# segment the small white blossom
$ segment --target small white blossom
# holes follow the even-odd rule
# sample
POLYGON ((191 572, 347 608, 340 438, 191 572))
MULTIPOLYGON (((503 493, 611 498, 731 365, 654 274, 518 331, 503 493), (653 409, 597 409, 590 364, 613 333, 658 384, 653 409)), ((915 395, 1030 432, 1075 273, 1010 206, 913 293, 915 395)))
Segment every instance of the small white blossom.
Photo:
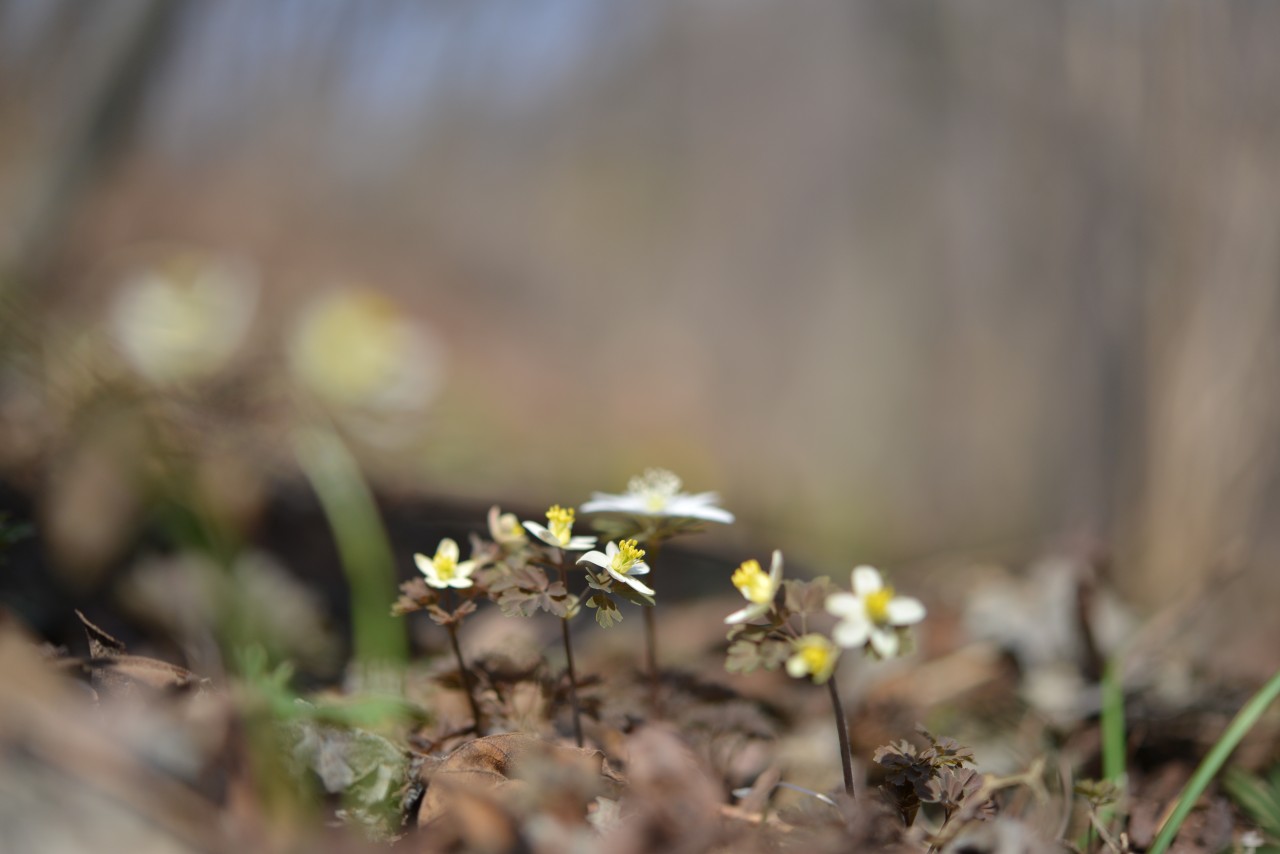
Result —
POLYGON ((758 561, 751 559, 742 563, 732 576, 732 582, 750 604, 725 619, 726 624, 734 624, 746 622, 762 616, 769 611, 780 587, 783 562, 782 552, 775 550, 772 554, 772 562, 768 576, 764 573, 758 561))
POLYGON ((578 563, 589 562, 602 568, 613 578, 648 596, 653 596, 656 592, 634 577, 650 573, 650 567, 642 560, 646 552, 638 548, 636 540, 623 540, 619 543, 609 542, 604 553, 594 550, 588 552, 578 559, 578 563))
POLYGON ((174 385, 210 377, 230 361, 248 333, 257 300, 257 281, 246 264, 187 251, 133 273, 113 302, 110 315, 116 342, 129 365, 141 376, 159 386, 174 385))
POLYGON ((528 541, 525 531, 517 517, 514 513, 502 513, 496 504, 488 512, 488 528, 491 539, 500 545, 507 547, 521 546, 528 541))
POLYGON ((810 677, 815 684, 824 684, 829 680, 834 671, 839 655, 839 648, 823 635, 812 633, 795 639, 792 643, 793 653, 786 662, 786 672, 793 678, 810 677))
POLYGON ((287 341, 287 355, 294 378, 312 394, 339 411, 387 414, 420 412, 436 395, 442 384, 443 349, 435 337, 388 298, 373 290, 343 289, 321 295, 310 302, 300 314, 287 341))
POLYGON ((414 554, 414 560, 417 567, 423 574, 428 585, 435 588, 470 588, 473 583, 470 577, 477 567, 476 561, 470 560, 459 562, 459 547, 454 540, 447 538, 441 541, 433 558, 420 553, 414 554))
POLYGON ((647 516, 698 519, 728 524, 734 521, 733 514, 717 506, 718 496, 713 492, 690 494, 681 492, 682 480, 669 470, 653 468, 629 481, 627 493, 620 494, 594 493, 591 500, 582 504, 583 513, 612 512, 647 516))
POLYGON ((874 567, 857 566, 852 573, 852 593, 840 592, 830 595, 826 601, 827 611, 842 619, 833 632, 836 643, 845 648, 857 648, 869 643, 873 651, 882 658, 888 658, 898 654, 900 647, 900 629, 920 622, 925 616, 925 607, 915 598, 896 596, 893 588, 884 584, 882 577, 874 567))
POLYGON ((571 508, 563 508, 558 505, 554 505, 547 511, 548 527, 529 520, 523 523, 524 528, 544 543, 553 547, 571 551, 580 551, 592 548, 596 543, 596 537, 585 535, 576 537, 572 535, 572 529, 575 519, 575 511, 571 508))

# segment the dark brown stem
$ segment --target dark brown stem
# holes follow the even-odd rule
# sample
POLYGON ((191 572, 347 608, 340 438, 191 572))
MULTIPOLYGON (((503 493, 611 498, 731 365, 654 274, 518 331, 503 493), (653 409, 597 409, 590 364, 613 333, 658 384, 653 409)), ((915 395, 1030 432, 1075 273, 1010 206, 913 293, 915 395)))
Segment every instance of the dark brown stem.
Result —
POLYGON ((657 662, 657 649, 654 607, 646 605, 643 609, 645 633, 645 668, 649 679, 650 707, 655 716, 659 715, 660 695, 660 678, 657 662))
POLYGON ((842 767, 846 793, 851 797, 855 795, 854 788, 851 754, 846 719, 841 702, 836 679, 833 673, 827 683, 831 698, 838 734, 842 767))
POLYGON ((579 748, 583 747, 584 741, 581 721, 574 663, 570 637, 569 617, 562 618, 562 633, 567 662, 567 672, 569 680, 569 688, 572 712, 574 734, 576 743, 579 748))
MULTIPOLYGON (((649 678, 650 700, 651 713, 658 718, 661 714, 660 689, 661 685, 657 650, 655 606, 643 607, 645 636, 645 667, 649 678)), ((648 561, 651 567, 656 559, 660 548, 660 541, 645 543, 648 547, 648 561)))
POLYGON ((482 717, 475 694, 471 675, 464 662, 457 635, 457 625, 450 624, 446 626, 448 632, 452 648, 464 686, 474 723, 475 730, 477 735, 482 735, 482 717))
MULTIPOLYGON (((583 747, 584 743, 573 653, 571 643, 570 628, 569 623, 570 617, 567 613, 562 619, 562 635, 566 657, 575 740, 578 747, 583 747)), ((566 558, 562 556, 561 561, 558 565, 560 581, 567 590, 567 571, 565 563, 566 558)))

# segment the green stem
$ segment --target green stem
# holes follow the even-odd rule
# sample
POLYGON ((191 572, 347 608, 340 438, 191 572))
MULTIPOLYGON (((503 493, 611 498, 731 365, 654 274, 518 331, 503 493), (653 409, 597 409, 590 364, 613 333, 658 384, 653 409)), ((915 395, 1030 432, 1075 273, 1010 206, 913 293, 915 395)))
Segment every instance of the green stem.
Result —
POLYGON ((1118 786, 1123 785, 1126 761, 1126 727, 1121 654, 1117 654, 1109 659, 1104 669, 1101 686, 1102 697, 1101 716, 1103 778, 1118 786))
POLYGON ((384 667, 402 668, 408 653, 404 625, 390 614, 396 583, 394 561, 386 532, 372 494, 360 471, 358 464, 339 437, 332 430, 313 428, 299 431, 294 436, 295 453, 301 468, 316 493, 335 540, 350 593, 354 651, 357 662, 370 673, 384 667))
POLYGON ((1175 808, 1161 828, 1148 854, 1163 854, 1169 848, 1182 824, 1197 800, 1224 764, 1231 753, 1280 693, 1280 672, 1277 672, 1245 705, 1235 717, 1188 782, 1180 796, 1175 808))
POLYGON ((840 698, 836 678, 833 673, 827 682, 832 703, 835 719, 840 748, 840 754, 846 794, 851 797, 855 796, 850 745, 847 727, 847 722, 840 698))

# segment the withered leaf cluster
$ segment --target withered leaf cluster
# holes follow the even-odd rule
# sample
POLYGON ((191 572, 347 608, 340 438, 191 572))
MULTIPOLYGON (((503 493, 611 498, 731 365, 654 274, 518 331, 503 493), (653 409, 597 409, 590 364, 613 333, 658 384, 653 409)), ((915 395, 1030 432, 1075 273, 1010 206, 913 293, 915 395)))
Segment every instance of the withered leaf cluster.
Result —
POLYGON ((877 748, 872 760, 884 770, 882 790, 896 806, 904 822, 909 826, 913 823, 921 802, 940 804, 947 819, 961 806, 965 799, 981 787, 981 777, 974 770, 963 767, 974 763, 973 751, 946 737, 937 737, 920 725, 916 731, 928 742, 928 746, 920 749, 905 739, 877 748))

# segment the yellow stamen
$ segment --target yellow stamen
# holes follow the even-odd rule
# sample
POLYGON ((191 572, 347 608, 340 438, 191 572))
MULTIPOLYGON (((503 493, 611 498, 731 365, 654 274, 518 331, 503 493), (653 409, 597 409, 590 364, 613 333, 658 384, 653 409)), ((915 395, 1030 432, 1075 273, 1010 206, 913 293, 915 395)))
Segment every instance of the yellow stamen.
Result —
POLYGON ((645 556, 645 550, 639 549, 636 539, 621 540, 618 545, 618 553, 613 557, 612 565, 613 571, 626 575, 633 566, 645 556))
POLYGON ((762 569, 758 561, 754 559, 749 559, 741 564, 739 568, 734 572, 731 580, 733 584, 743 595, 746 599, 754 604, 762 605, 770 602, 776 594, 769 577, 762 569))
POLYGON ((558 505, 554 505, 545 513, 549 523, 549 529, 552 534, 562 545, 566 545, 571 538, 572 528, 575 518, 575 510, 571 508, 563 508, 558 505))
POLYGON ((649 469, 642 475, 633 477, 628 484, 628 490, 630 494, 644 497, 648 509, 655 513, 662 510, 680 491, 682 483, 679 477, 666 469, 649 469))
POLYGON ((456 559, 451 556, 442 554, 439 550, 432 561, 437 577, 442 581, 448 581, 453 579, 456 574, 457 564, 456 559))
POLYGON ((892 587, 886 586, 879 590, 869 594, 864 598, 867 615, 872 622, 878 625, 885 625, 889 622, 888 607, 894 596, 895 592, 892 587))
POLYGON ((821 684, 829 679, 834 670, 839 651, 837 647, 824 636, 816 634, 808 634, 794 641, 795 654, 793 658, 798 660, 800 666, 794 667, 789 663, 788 672, 794 677, 810 675, 814 681, 821 684))

